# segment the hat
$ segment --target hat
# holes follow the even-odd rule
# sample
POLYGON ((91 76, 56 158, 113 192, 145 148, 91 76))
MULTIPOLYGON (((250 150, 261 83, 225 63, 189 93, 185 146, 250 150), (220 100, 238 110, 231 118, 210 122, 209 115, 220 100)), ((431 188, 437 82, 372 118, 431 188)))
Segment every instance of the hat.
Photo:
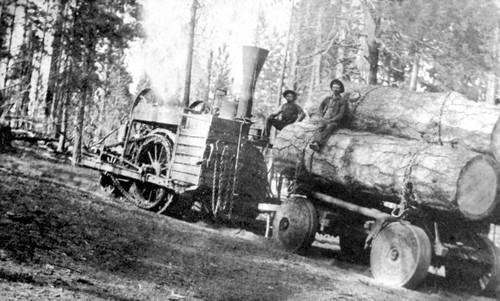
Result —
POLYGON ((286 97, 287 94, 293 94, 295 98, 297 96, 296 92, 292 90, 287 90, 285 91, 284 91, 282 95, 284 96, 282 97, 286 97))
POLYGON ((340 87, 340 93, 343 93, 344 91, 344 87, 343 83, 339 80, 337 79, 335 79, 331 81, 330 85, 330 89, 332 89, 333 84, 335 84, 335 83, 339 85, 340 87))

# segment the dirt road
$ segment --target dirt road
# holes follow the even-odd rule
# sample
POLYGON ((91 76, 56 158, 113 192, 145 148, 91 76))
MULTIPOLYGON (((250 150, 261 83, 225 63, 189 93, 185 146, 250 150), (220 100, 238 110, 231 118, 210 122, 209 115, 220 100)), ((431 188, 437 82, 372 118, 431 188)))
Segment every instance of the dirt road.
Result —
POLYGON ((473 296, 435 277, 429 277, 418 291, 382 286, 372 279, 366 266, 348 263, 339 259, 338 248, 334 242, 329 249, 314 247, 306 258, 278 250, 260 233, 264 230, 220 227, 202 222, 190 223, 136 209, 133 205, 105 196, 97 185, 98 174, 90 170, 75 168, 47 153, 36 153, 19 147, 15 153, 0 154, 0 300, 239 300, 485 300, 493 300, 473 296))

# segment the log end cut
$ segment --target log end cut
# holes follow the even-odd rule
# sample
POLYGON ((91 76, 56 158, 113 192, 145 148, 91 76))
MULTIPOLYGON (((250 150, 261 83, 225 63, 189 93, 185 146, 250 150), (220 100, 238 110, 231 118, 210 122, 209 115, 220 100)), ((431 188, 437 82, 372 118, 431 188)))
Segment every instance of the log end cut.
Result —
POLYGON ((496 161, 491 156, 481 155, 473 158, 462 168, 457 185, 457 195, 456 200, 460 211, 466 219, 474 221, 489 220, 493 222, 500 222, 500 210, 499 206, 500 200, 500 169, 496 161))

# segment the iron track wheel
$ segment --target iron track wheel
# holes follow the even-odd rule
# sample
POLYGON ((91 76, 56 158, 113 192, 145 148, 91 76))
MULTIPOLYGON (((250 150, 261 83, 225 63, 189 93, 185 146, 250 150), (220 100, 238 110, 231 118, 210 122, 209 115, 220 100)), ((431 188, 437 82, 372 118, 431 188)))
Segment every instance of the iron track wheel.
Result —
POLYGON ((371 271, 374 278, 382 283, 393 286, 402 286, 408 288, 413 288, 419 285, 422 280, 426 277, 431 260, 432 252, 430 241, 427 235, 421 228, 411 225, 402 224, 397 221, 388 225, 379 232, 372 243, 370 258, 371 271))
POLYGON ((296 198, 282 203, 275 214, 273 221, 273 233, 272 235, 277 244, 282 248, 295 253, 304 253, 311 245, 313 243, 318 226, 318 219, 316 210, 314 206, 308 199, 296 198))
MULTIPOLYGON (((147 137, 139 148, 136 159, 136 164, 145 168, 149 172, 158 176, 162 176, 166 177, 169 163, 170 163, 172 154, 172 144, 168 139, 161 135, 154 134, 147 137)), ((161 209, 165 212, 166 208, 163 208, 166 202, 166 198, 168 194, 167 189, 152 184, 135 181, 130 188, 131 193, 137 201, 136 205, 140 208, 153 211, 157 211, 161 209)))

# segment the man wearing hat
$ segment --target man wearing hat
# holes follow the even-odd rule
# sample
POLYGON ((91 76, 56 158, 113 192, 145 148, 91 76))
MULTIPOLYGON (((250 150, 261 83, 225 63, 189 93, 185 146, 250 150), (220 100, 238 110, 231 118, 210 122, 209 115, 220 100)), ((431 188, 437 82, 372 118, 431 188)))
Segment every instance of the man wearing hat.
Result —
POLYGON ((274 126, 278 130, 282 130, 286 126, 295 122, 303 120, 305 116, 305 114, 301 106, 296 103, 297 95, 293 90, 287 90, 281 95, 286 99, 286 103, 282 104, 279 109, 279 110, 271 114, 266 120, 266 126, 264 132, 264 137, 269 138, 271 127, 274 126), (277 118, 281 115, 281 119, 277 118))
POLYGON ((312 141, 309 147, 318 153, 333 132, 338 129, 344 119, 347 115, 348 109, 348 101, 340 94, 344 92, 344 85, 339 79, 335 79, 330 82, 330 87, 332 91, 332 95, 325 98, 322 102, 319 108, 320 121, 318 126, 314 133, 312 141))

